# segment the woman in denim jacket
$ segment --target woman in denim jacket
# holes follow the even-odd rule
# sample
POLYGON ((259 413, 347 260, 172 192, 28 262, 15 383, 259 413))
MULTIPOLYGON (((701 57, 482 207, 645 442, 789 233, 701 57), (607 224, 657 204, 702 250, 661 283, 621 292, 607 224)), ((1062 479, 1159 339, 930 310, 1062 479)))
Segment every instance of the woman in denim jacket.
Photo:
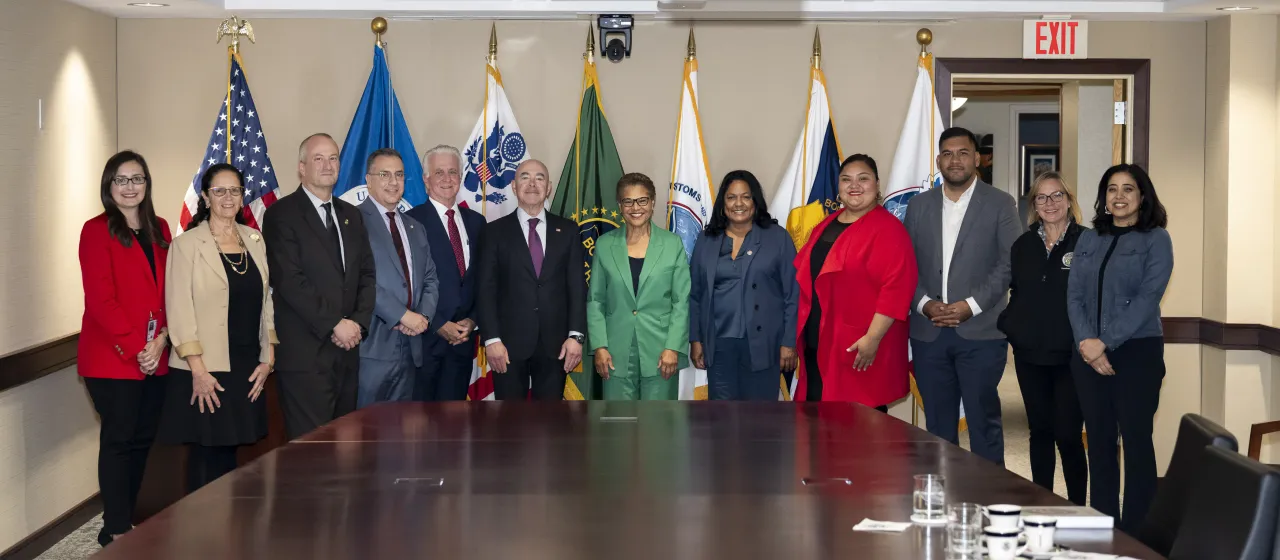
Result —
POLYGON ((1072 367, 1089 437, 1088 455, 1092 493, 1091 505, 1100 512, 1118 518, 1118 529, 1133 531, 1143 522, 1155 491, 1157 472, 1152 439, 1154 416, 1165 371, 1160 305, 1173 268, 1173 250, 1167 229, 1167 215, 1146 172, 1138 165, 1122 164, 1109 168, 1100 180, 1092 229, 1082 232, 1076 244, 1068 285, 1068 312, 1077 348, 1072 367), (1124 513, 1120 516, 1117 435, 1123 436, 1125 460, 1124 513))

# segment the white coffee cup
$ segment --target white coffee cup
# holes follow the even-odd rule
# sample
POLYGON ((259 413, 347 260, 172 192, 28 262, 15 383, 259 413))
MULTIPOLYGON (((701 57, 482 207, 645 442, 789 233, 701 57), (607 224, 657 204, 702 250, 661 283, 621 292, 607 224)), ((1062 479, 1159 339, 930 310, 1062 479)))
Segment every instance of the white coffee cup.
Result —
POLYGON ((1016 529, 1020 527, 1021 510, 1021 506, 1009 504, 997 504, 986 506, 986 513, 991 526, 1002 529, 1016 529))
POLYGON ((1054 541, 1057 519, 1049 516, 1032 515, 1022 519, 1027 540, 1027 549, 1033 552, 1041 553, 1050 552, 1055 549, 1054 541))
POLYGON ((1027 549, 1026 545, 1019 546, 1019 537, 1021 530, 1014 528, 1000 528, 992 526, 988 526, 983 529, 986 539, 987 557, 991 560, 1013 560, 1027 549))

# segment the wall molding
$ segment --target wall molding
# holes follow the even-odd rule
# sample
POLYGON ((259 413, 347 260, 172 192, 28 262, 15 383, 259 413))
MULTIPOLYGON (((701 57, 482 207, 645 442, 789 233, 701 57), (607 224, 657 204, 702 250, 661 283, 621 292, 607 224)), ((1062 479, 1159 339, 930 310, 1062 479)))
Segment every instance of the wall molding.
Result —
POLYGON ((1255 350, 1280 357, 1280 328, 1264 325, 1252 324, 1225 323, 1198 317, 1164 317, 1162 321, 1166 343, 1183 344, 1200 344, 1226 350, 1255 350))
POLYGON ((54 546, 73 532, 87 523, 103 511, 103 506, 98 492, 93 495, 52 521, 4 551, 0 553, 0 558, 7 560, 33 560, 54 546))
POLYGON ((74 365, 76 363, 79 332, 61 338, 22 350, 0 358, 0 391, 4 391, 35 380, 74 365))

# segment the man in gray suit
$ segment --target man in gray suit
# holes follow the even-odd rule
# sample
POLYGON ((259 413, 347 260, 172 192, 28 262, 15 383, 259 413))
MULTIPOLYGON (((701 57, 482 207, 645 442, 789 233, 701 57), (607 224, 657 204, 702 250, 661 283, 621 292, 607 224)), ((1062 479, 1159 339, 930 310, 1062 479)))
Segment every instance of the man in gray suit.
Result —
POLYGON ((1023 231, 1012 196, 977 179, 977 140, 971 131, 953 127, 941 133, 937 163, 943 177, 943 187, 922 192, 911 199, 904 222, 912 241, 917 260, 919 281, 909 322, 915 376, 924 408, 928 431, 953 443, 958 443, 959 407, 963 401, 972 452, 1003 466, 1004 450, 1000 402, 997 388, 1007 360, 1007 342, 995 322, 1007 304, 1011 246, 1023 231))
POLYGON ((376 266, 376 294, 373 317, 368 336, 360 347, 360 366, 357 407, 364 407, 377 402, 411 400, 416 369, 423 364, 423 333, 427 332, 438 302, 438 280, 425 229, 421 224, 397 210, 404 191, 404 166, 400 154, 392 149, 379 149, 369 156, 367 166, 368 197, 360 206, 376 266))

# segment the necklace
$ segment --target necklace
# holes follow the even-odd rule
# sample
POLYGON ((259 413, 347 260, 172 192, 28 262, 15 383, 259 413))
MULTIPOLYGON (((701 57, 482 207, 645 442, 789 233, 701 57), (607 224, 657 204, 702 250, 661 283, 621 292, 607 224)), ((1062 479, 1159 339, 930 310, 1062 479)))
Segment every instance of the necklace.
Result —
POLYGON ((232 230, 236 237, 236 240, 242 252, 238 261, 234 261, 223 252, 220 244, 217 239, 217 235, 213 231, 211 222, 209 222, 209 229, 215 240, 215 246, 217 247, 219 254, 235 273, 239 275, 243 275, 248 271, 247 254, 247 250, 239 234, 237 229, 233 226, 232 230))

